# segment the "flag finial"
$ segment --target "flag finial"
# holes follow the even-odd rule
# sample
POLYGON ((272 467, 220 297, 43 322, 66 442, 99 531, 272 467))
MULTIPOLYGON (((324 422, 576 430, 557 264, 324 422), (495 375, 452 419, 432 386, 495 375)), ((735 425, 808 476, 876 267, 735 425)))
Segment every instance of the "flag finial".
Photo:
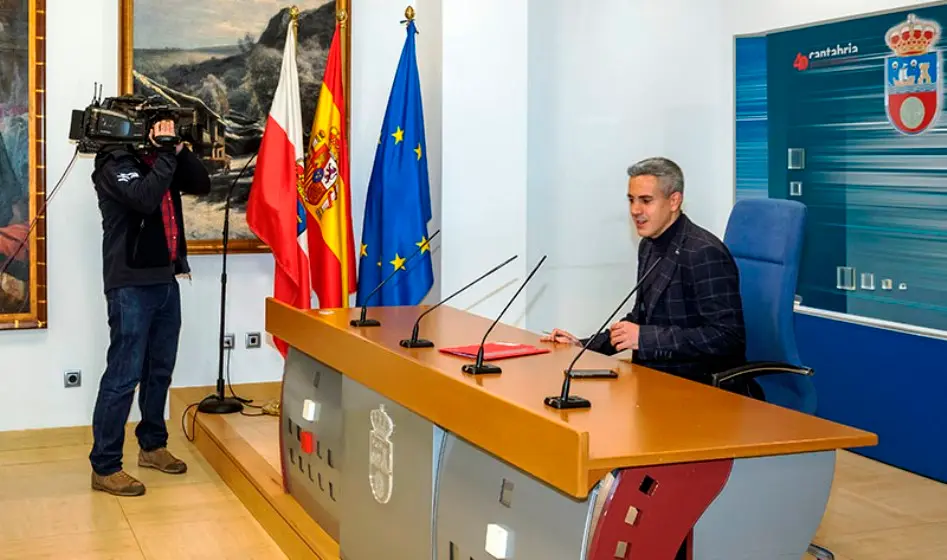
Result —
POLYGON ((298 41, 298 18, 300 13, 299 9, 296 5, 292 5, 289 10, 290 22, 293 27, 293 31, 297 41, 298 41))
POLYGON ((415 17, 415 12, 413 7, 409 5, 406 9, 405 12, 405 17, 407 21, 413 21, 415 17))

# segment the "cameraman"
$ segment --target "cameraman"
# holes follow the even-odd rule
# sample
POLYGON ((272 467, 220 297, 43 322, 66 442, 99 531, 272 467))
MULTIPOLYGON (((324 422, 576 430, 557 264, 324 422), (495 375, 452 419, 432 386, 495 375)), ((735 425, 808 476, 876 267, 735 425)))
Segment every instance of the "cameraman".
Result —
POLYGON ((207 194, 211 186, 208 174, 200 159, 181 143, 175 145, 159 144, 158 137, 176 137, 173 121, 165 120, 154 124, 149 136, 155 147, 139 151, 129 146, 104 148, 96 155, 93 179, 102 216, 103 236, 103 275, 110 335, 106 369, 101 379, 93 416, 93 445, 90 455, 92 470, 92 488, 121 496, 136 496, 145 493, 145 486, 122 469, 125 428, 137 385, 141 420, 135 431, 140 448, 137 465, 172 474, 186 473, 186 464, 171 454, 166 448, 168 436, 164 418, 164 411, 176 359, 181 321, 179 289, 176 276, 190 273, 186 255, 186 242, 180 193, 207 194))

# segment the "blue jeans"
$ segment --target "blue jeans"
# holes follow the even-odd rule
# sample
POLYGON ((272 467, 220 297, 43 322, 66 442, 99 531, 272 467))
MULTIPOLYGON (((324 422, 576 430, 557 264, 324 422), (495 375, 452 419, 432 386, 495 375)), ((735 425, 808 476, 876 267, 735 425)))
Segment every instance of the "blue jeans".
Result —
POLYGON ((93 469, 98 475, 106 476, 122 470, 122 463, 125 428, 133 401, 136 387, 140 385, 138 402, 142 418, 135 431, 140 446, 145 452, 167 446, 168 434, 164 418, 164 412, 177 352, 181 322, 179 286, 176 281, 165 284, 115 288, 106 293, 110 340, 105 371, 101 379, 93 416, 93 447, 89 457, 93 469))

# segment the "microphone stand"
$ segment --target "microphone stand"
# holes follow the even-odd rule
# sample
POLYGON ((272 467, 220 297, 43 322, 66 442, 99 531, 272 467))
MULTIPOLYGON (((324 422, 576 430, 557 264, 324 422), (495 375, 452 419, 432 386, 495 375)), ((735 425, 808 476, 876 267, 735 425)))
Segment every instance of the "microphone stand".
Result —
POLYGON ((413 327, 412 334, 410 339, 401 339, 400 346, 407 348, 429 348, 435 346, 432 341, 424 339, 419 339, 419 325, 422 318, 435 309, 451 300, 452 298, 466 290, 512 261, 518 257, 515 255, 452 294, 435 305, 429 308, 418 317, 413 327))
POLYGON ((354 327, 376 327, 381 325, 380 320, 367 318, 367 313, 368 301, 400 270, 408 270, 403 267, 416 256, 422 253, 425 247, 430 247, 430 243, 440 232, 439 228, 428 238, 426 243, 423 244, 402 263, 402 269, 396 268, 369 293, 366 297, 361 307, 359 319, 354 319, 350 321, 350 325, 354 327))
POLYGON ((500 319, 509 308, 528 283, 545 261, 548 256, 544 255, 530 273, 514 294, 500 313, 495 319, 484 335, 479 347, 475 363, 462 365, 462 372, 473 375, 488 374, 497 374, 502 373, 502 369, 498 366, 484 362, 484 347, 488 336, 498 323, 500 319))
POLYGON ((237 397, 226 397, 224 393, 224 351, 227 271, 227 261, 229 234, 229 219, 232 194, 239 180, 256 157, 254 153, 231 184, 226 195, 224 213, 224 222, 222 234, 222 260, 220 306, 218 374, 216 385, 217 392, 204 398, 198 405, 198 411, 211 414, 228 414, 240 412, 244 409, 243 404, 251 401, 237 397))
POLYGON ((608 325, 630 298, 635 294, 664 257, 658 257, 651 265, 629 293, 595 333, 589 338, 564 372, 564 378, 559 396, 546 396, 543 401, 546 406, 557 409, 578 409, 591 407, 590 401, 577 395, 570 395, 571 381, 574 377, 594 378, 617 378, 617 373, 610 370, 585 370, 580 374, 573 372, 573 368, 579 359, 590 346, 594 340, 608 325))

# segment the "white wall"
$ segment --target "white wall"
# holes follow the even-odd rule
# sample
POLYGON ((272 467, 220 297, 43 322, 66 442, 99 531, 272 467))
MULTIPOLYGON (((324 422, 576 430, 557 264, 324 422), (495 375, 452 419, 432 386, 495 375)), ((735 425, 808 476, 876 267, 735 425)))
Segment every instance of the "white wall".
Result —
POLYGON ((647 156, 666 156, 680 163, 685 175, 684 210, 694 221, 721 235, 732 200, 731 118, 727 117, 732 98, 728 26, 717 0, 666 0, 662 2, 628 2, 621 0, 579 3, 562 0, 542 0, 529 3, 529 249, 532 257, 547 252, 553 264, 535 290, 537 297, 526 322, 532 331, 560 327, 581 335, 595 332, 636 282, 637 236, 631 226, 626 199, 627 166, 647 156), (654 22, 673 22, 675 41, 662 40, 663 28, 654 22))
MULTIPOLYGON (((481 0, 475 2, 443 2, 443 113, 442 120, 443 168, 442 221, 444 225, 442 248, 442 291, 447 295, 513 255, 519 258, 451 302, 456 307, 493 318, 500 312, 539 260, 527 255, 526 223, 527 139, 527 1, 481 0)), ((504 323, 522 325, 528 294, 524 290, 502 318, 504 323)), ((534 280, 549 272, 551 262, 546 261, 534 280)))
POLYGON ((830 1, 814 0, 806 0, 771 2, 756 2, 749 0, 723 0, 728 13, 728 20, 732 22, 733 33, 740 35, 753 34, 816 23, 902 9, 914 6, 922 6, 943 3, 917 0, 834 0, 830 1))

